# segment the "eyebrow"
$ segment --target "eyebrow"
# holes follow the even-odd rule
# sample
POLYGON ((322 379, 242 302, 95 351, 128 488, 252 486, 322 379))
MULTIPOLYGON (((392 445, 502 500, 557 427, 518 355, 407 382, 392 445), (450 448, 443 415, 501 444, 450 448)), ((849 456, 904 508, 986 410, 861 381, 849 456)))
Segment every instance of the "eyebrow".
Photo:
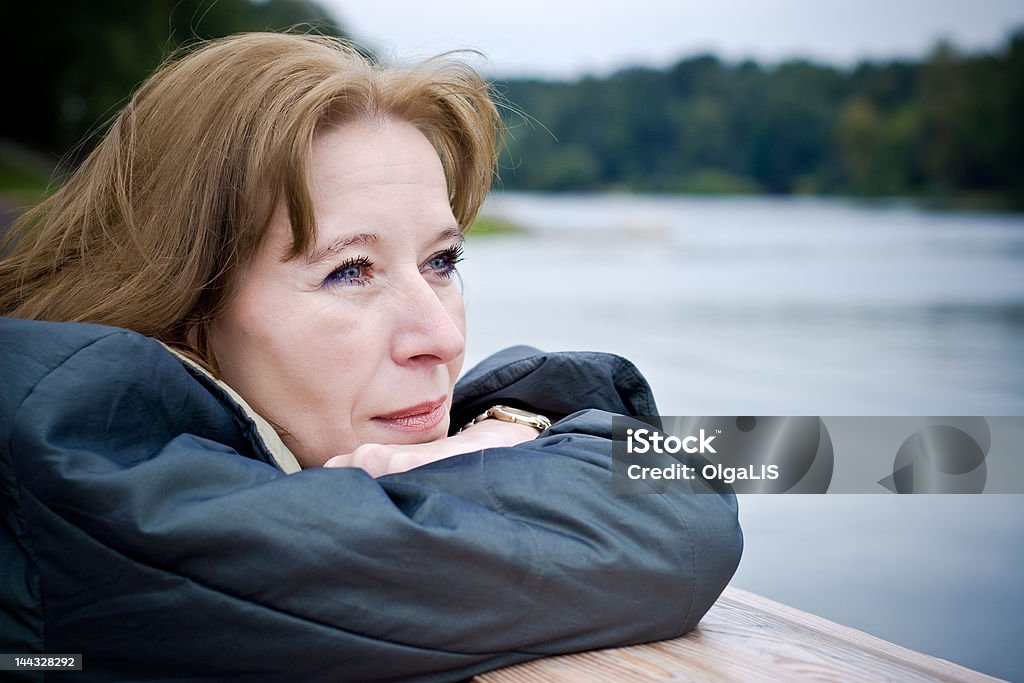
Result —
POLYGON ((436 237, 433 244, 455 240, 461 243, 465 240, 465 236, 462 230, 457 226, 451 226, 441 231, 436 237))
POLYGON ((307 256, 305 260, 306 264, 315 266, 320 264, 332 257, 352 247, 359 246, 365 246, 379 243, 380 239, 379 235, 371 233, 361 233, 359 234, 338 238, 321 247, 315 247, 307 256))
MULTIPOLYGON (((353 247, 373 245, 379 244, 381 240, 380 235, 373 233, 361 233, 355 235, 340 237, 321 247, 315 247, 305 259, 306 265, 315 266, 353 247)), ((436 235, 431 244, 453 240, 464 241, 464 235, 459 226, 449 226, 436 235)))

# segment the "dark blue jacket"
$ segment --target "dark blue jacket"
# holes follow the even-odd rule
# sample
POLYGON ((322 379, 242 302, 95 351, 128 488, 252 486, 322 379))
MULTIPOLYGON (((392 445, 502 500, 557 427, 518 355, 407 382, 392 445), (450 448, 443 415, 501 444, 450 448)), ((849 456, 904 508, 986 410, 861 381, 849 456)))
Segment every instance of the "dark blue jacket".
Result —
POLYGON ((493 403, 516 403, 563 419, 537 439, 519 446, 471 453, 375 480, 358 469, 313 469, 287 475, 274 462, 250 418, 224 391, 151 339, 123 330, 93 325, 0 320, 0 653, 83 653, 81 675, 57 674, 61 680, 201 679, 326 681, 453 680, 539 656, 675 637, 693 628, 727 584, 739 561, 741 541, 733 495, 672 493, 617 497, 612 493, 610 412, 645 415, 656 411, 647 383, 630 363, 608 354, 541 353, 521 347, 483 362, 457 385, 452 423, 457 426, 493 403))

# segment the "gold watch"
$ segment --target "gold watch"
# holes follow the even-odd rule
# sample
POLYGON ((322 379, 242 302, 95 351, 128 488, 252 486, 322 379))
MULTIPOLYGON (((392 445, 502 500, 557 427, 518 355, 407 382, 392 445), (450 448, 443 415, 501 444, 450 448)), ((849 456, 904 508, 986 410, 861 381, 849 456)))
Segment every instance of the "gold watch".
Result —
POLYGON ((460 432, 479 422, 489 419, 496 419, 502 421, 527 425, 535 428, 542 432, 551 427, 551 420, 542 415, 502 405, 495 405, 479 415, 461 428, 460 432))

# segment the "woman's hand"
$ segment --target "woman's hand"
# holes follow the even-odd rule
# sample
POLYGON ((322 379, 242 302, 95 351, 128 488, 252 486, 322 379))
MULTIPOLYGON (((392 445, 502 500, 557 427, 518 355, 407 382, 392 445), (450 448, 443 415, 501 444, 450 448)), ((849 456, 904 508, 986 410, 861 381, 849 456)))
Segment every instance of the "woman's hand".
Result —
POLYGON ((489 418, 468 427, 458 434, 432 442, 419 444, 395 445, 369 443, 361 446, 351 453, 333 457, 325 463, 323 467, 359 467, 374 477, 406 471, 432 462, 457 455, 489 448, 513 446, 536 438, 540 433, 538 428, 489 418))

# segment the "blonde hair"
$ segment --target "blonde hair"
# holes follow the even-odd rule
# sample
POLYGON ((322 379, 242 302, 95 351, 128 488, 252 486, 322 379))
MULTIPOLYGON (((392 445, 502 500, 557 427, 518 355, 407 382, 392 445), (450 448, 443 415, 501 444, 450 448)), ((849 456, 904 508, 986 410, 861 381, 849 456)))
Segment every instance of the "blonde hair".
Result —
POLYGON ((327 37, 260 33, 217 39, 163 65, 141 85, 95 149, 63 187, 14 223, 0 251, 0 314, 24 318, 102 323, 127 328, 188 349, 202 364, 217 369, 209 343, 208 327, 234 291, 241 273, 263 243, 274 208, 283 200, 291 221, 293 244, 289 259, 305 252, 315 239, 314 209, 307 180, 312 139, 321 128, 361 117, 392 117, 415 124, 433 144, 443 164, 453 213, 464 230, 471 224, 491 185, 502 127, 486 82, 469 67, 444 55, 404 69, 378 67, 343 41, 327 37))

